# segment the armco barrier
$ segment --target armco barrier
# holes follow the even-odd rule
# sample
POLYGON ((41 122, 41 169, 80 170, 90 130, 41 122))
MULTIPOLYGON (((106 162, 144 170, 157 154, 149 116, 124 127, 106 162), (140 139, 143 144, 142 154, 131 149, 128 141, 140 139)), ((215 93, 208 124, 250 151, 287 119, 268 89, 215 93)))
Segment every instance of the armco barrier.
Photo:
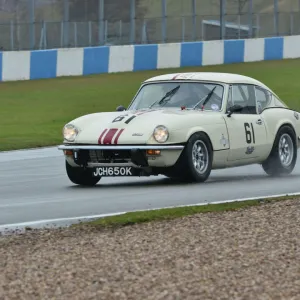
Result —
POLYGON ((0 81, 6 81, 29 80, 47 78, 53 78, 63 76, 70 76, 132 71, 172 68, 191 66, 199 66, 225 64, 269 60, 276 60, 300 57, 300 36, 288 36, 282 37, 240 40, 211 41, 199 42, 120 46, 103 46, 99 47, 33 51, 0 52, 0 81))

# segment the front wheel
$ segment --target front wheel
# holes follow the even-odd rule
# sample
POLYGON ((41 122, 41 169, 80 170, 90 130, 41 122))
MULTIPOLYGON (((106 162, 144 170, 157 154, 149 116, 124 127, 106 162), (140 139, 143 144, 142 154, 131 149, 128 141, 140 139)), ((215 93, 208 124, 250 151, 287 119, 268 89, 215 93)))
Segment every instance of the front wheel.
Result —
POLYGON ((95 185, 100 181, 101 177, 93 177, 93 171, 90 169, 84 169, 80 167, 72 167, 66 160, 66 171, 69 178, 71 182, 73 182, 75 184, 85 186, 93 186, 95 185))
POLYGON ((293 170, 296 164, 297 158, 297 146, 295 134, 291 127, 287 126, 283 126, 278 132, 276 136, 274 144, 269 157, 262 165, 263 168, 266 173, 271 176, 277 176, 286 175, 290 174, 293 170))
POLYGON ((177 166, 176 175, 174 173, 173 177, 182 180, 180 181, 197 182, 205 182, 208 178, 211 172, 212 166, 213 154, 213 150, 209 139, 206 134, 202 132, 199 132, 192 135, 188 141, 186 146, 178 162, 177 166))

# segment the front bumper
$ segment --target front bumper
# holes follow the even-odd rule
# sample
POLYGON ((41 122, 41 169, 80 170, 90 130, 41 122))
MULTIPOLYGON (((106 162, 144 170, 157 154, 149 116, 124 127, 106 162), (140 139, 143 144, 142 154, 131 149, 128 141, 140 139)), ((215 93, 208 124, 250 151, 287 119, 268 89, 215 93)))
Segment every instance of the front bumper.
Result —
POLYGON ((75 145, 62 145, 58 146, 59 151, 60 150, 130 150, 134 149, 145 150, 182 150, 184 147, 184 145, 118 145, 114 146, 90 145, 78 145, 73 144, 75 145))
POLYGON ((106 145, 72 145, 60 145, 57 149, 63 150, 68 163, 75 167, 77 166, 92 168, 109 166, 107 167, 120 166, 130 166, 136 168, 161 167, 168 167, 175 164, 184 148, 184 145, 106 145))

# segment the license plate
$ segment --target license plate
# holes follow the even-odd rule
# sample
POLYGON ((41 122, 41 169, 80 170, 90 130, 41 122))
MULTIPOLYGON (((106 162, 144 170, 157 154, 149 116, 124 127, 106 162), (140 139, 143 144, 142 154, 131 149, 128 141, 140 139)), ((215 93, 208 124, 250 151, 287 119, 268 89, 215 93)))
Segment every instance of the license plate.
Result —
POLYGON ((135 176, 134 171, 132 167, 98 167, 94 169, 93 175, 94 177, 98 177, 121 176, 135 176))

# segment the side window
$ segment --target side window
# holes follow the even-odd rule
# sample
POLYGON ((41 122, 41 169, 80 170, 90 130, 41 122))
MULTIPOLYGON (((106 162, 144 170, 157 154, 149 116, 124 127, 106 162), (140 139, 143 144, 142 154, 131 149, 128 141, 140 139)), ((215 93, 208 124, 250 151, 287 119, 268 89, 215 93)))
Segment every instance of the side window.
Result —
POLYGON ((232 94, 229 94, 228 104, 228 108, 229 108, 234 105, 239 105, 243 107, 241 114, 255 114, 257 113, 256 109, 256 105, 255 90, 253 85, 239 84, 233 84, 231 88, 232 94))
POLYGON ((234 85, 232 88, 232 98, 234 102, 234 104, 238 104, 244 106, 245 102, 245 98, 248 96, 244 86, 238 85, 234 85), (245 93, 246 92, 246 95, 245 93))
POLYGON ((288 107, 283 103, 275 96, 273 95, 275 106, 280 107, 286 107, 284 108, 288 107))
POLYGON ((255 88, 256 94, 257 103, 258 109, 258 113, 261 113, 269 104, 271 100, 271 95, 268 91, 258 87, 255 88))

